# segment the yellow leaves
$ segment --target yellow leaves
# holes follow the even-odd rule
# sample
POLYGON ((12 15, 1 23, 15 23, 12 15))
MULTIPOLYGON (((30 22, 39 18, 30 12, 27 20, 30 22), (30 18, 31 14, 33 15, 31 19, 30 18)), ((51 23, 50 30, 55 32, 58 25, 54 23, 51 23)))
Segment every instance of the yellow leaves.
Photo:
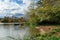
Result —
POLYGON ((30 14, 35 14, 35 10, 33 9, 31 9, 30 14))
POLYGON ((36 23, 37 19, 34 17, 30 17, 29 20, 31 22, 36 23))
POLYGON ((60 0, 42 0, 44 5, 42 7, 44 8, 40 8, 42 12, 43 10, 43 12, 47 10, 54 12, 56 11, 56 8, 52 6, 55 6, 55 4, 57 8, 59 6, 60 9, 60 0), (57 7, 57 5, 58 5, 58 6, 57 7))
POLYGON ((43 10, 45 11, 49 9, 48 7, 44 7, 43 10))
POLYGON ((37 21, 40 22, 46 20, 50 20, 52 17, 52 20, 55 16, 56 12, 60 11, 60 5, 58 3, 57 7, 54 3, 57 1, 60 3, 58 0, 53 1, 55 0, 42 0, 45 4, 42 6, 37 6, 37 8, 35 9, 32 8, 30 12, 29 22, 30 21, 32 23, 36 23, 37 21))
POLYGON ((29 18, 29 21, 32 21, 32 18, 29 18))

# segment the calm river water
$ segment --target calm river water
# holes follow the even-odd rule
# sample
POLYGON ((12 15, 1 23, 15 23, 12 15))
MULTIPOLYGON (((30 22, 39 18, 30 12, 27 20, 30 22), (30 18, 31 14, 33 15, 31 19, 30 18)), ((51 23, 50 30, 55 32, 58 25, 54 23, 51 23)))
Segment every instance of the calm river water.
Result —
POLYGON ((25 35, 29 35, 29 28, 27 27, 23 28, 22 29, 20 25, 14 25, 10 24, 12 25, 5 24, 7 25, 0 24, 0 40, 13 40, 20 39, 21 38, 22 40, 25 35))

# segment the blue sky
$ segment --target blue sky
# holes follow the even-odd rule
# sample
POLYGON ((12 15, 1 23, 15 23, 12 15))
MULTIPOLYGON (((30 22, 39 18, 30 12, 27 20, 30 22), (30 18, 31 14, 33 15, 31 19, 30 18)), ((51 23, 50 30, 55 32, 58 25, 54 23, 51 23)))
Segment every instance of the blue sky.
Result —
POLYGON ((29 6, 31 2, 31 0, 0 0, 0 17, 9 16, 16 15, 14 14, 20 13, 25 14, 25 11, 27 11, 29 6))

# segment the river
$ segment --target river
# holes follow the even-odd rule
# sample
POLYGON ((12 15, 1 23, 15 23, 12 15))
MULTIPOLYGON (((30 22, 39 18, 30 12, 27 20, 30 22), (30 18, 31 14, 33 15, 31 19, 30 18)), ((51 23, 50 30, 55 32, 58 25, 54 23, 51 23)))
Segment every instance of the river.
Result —
POLYGON ((23 39, 23 38, 26 34, 27 37, 29 34, 29 28, 27 27, 21 28, 21 25, 19 25, 7 24, 3 25, 5 24, 0 24, 0 40, 12 40, 23 39))

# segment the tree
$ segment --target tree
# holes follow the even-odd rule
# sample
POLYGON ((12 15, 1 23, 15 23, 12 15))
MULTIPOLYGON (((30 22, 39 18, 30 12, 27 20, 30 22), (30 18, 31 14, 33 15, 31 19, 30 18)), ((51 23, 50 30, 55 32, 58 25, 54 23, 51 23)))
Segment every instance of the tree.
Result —
POLYGON ((56 22, 60 20, 60 15, 59 17, 60 13, 60 0, 39 0, 37 4, 38 5, 37 9, 36 13, 37 11, 37 14, 39 14, 41 20, 44 21, 45 20, 54 22, 55 21, 56 22))
POLYGON ((53 23, 55 23, 53 22, 58 23, 59 22, 60 24, 60 15, 59 17, 60 13, 60 0, 39 0, 37 3, 37 8, 35 9, 34 10, 34 5, 32 5, 33 7, 31 7, 29 13, 28 11, 29 17, 28 21, 30 25, 37 25, 42 22, 45 21, 53 23))

